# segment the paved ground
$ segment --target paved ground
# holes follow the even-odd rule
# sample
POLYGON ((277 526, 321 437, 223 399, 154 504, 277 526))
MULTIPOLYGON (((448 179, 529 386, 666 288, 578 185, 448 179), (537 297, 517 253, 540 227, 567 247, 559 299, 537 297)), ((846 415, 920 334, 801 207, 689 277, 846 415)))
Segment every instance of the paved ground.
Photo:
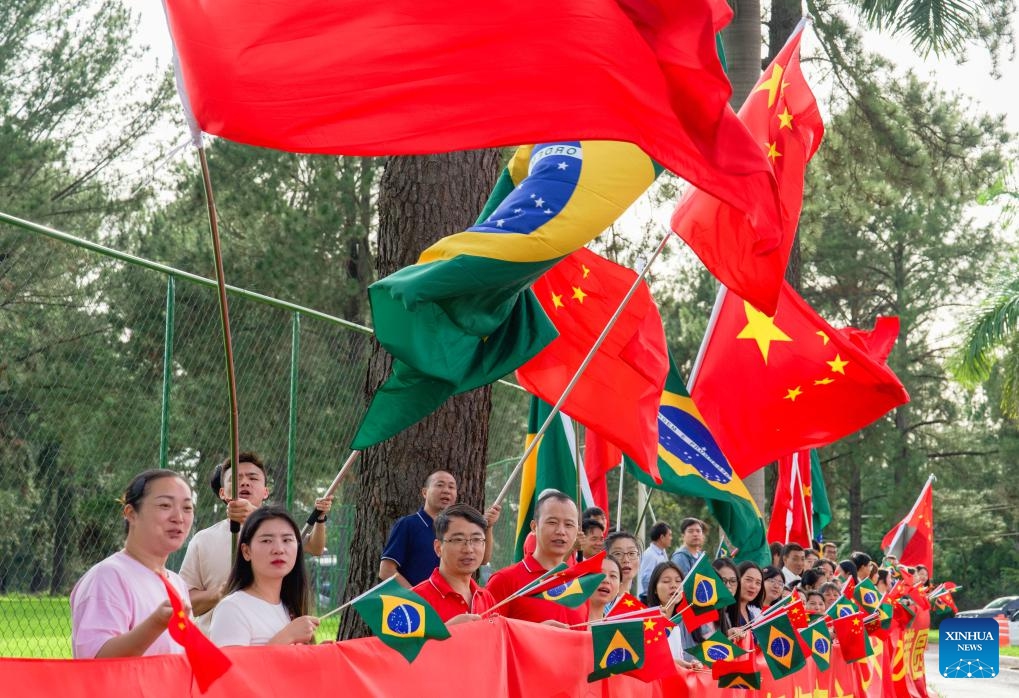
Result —
POLYGON ((927 685, 932 695, 936 693, 940 698, 1019 698, 1019 659, 1008 657, 1000 657, 999 662, 1000 673, 997 677, 989 679, 964 678, 960 679, 945 678, 940 675, 938 646, 935 642, 928 646, 925 658, 927 685))

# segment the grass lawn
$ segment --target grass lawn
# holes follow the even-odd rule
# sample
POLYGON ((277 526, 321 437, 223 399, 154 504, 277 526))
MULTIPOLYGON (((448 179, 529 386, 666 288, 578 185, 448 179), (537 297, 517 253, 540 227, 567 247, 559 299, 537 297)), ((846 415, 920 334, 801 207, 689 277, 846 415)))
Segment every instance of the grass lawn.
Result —
MULTIPOLYGON (((70 609, 67 597, 58 597, 23 595, 0 596, 0 657, 71 658, 70 634, 70 609)), ((333 616, 322 622, 315 636, 319 642, 335 640, 339 622, 339 616, 333 616)))

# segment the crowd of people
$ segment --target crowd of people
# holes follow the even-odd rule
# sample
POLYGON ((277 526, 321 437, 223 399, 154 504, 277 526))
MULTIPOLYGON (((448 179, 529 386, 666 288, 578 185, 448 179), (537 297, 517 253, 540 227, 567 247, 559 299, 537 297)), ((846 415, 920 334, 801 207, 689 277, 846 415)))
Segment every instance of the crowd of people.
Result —
MULTIPOLYGON (((318 520, 307 539, 285 509, 265 503, 269 495, 264 467, 256 453, 243 453, 238 460, 237 498, 230 497, 233 476, 229 463, 218 465, 211 487, 226 503, 226 518, 188 539, 195 512, 189 483, 171 470, 147 470, 130 481, 121 500, 127 533, 123 549, 93 566, 78 582, 70 595, 74 657, 118 657, 182 652, 166 631, 171 608, 160 574, 189 602, 196 622, 220 646, 312 643, 319 621, 308 612, 309 591, 303 555, 323 553, 325 546, 325 525, 333 498, 317 499, 318 520), (180 574, 166 568, 168 557, 188 543, 180 574), (237 555, 231 555, 230 521, 240 523, 237 555)), ((693 516, 679 522, 680 544, 671 554, 673 528, 663 521, 652 525, 646 549, 634 534, 619 530, 607 534, 606 514, 596 507, 581 512, 568 494, 548 489, 538 496, 523 560, 493 573, 484 587, 477 582, 479 568, 491 559, 498 505, 483 512, 457 501, 457 482, 452 473, 437 471, 429 475, 421 490, 423 504, 418 511, 396 521, 380 554, 379 579, 394 579, 423 597, 448 625, 476 621, 492 614, 569 629, 586 629, 589 624, 646 605, 671 618, 677 611, 683 580, 703 554, 709 527, 693 516), (515 592, 563 562, 571 566, 604 550, 603 579, 586 603, 575 608, 515 592)), ((845 578, 870 579, 884 593, 897 561, 891 558, 883 568, 859 551, 840 561, 834 543, 807 548, 793 543, 772 545, 772 565, 716 557, 711 564, 736 602, 720 611, 717 620, 690 631, 680 622, 667 637, 677 668, 699 668, 699 662, 688 650, 718 631, 748 650, 755 641, 747 629, 767 608, 791 594, 800 594, 809 613, 823 613, 841 594, 845 578)), ((926 569, 915 569, 917 583, 926 583, 926 569)))

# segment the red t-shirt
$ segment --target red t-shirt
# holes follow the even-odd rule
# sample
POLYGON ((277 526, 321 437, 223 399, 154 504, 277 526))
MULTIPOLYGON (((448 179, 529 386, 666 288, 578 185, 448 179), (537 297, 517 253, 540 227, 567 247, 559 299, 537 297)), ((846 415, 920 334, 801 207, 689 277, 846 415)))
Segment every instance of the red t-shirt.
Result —
POLYGON ((441 619, 445 622, 456 616, 466 613, 481 614, 495 605, 495 601, 488 590, 479 586, 472 578, 470 582, 471 599, 465 599, 456 591, 452 588, 437 567, 432 573, 429 578, 415 586, 412 590, 426 600, 435 610, 441 619))
MULTIPOLYGON (((513 600, 498 609, 505 617, 534 622, 540 622, 552 619, 571 625, 585 623, 588 619, 588 607, 586 603, 578 608, 572 609, 548 600, 524 596, 513 600)), ((532 555, 527 555, 522 561, 494 573, 487 584, 487 588, 497 602, 503 600, 530 582, 535 580, 547 571, 532 555)))

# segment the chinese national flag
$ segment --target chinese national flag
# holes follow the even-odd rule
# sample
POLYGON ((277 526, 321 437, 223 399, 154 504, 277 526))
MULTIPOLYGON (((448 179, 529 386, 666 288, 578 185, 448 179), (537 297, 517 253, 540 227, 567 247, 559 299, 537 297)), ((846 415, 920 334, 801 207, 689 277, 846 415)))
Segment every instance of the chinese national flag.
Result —
POLYGON ((767 541, 785 544, 794 543, 809 548, 813 537, 811 528, 813 515, 811 496, 811 450, 805 450, 781 457, 778 461, 778 476, 775 488, 775 493, 767 535, 767 541))
POLYGON ((713 275, 756 307, 768 313, 775 310, 802 206, 804 175, 807 163, 816 151, 823 136, 824 128, 815 99, 800 69, 799 54, 803 26, 802 22, 780 53, 764 73, 740 110, 739 115, 765 152, 774 169, 781 199, 781 226, 776 235, 762 235, 743 212, 703 191, 690 188, 680 201, 672 219, 671 227, 693 250, 713 275))
POLYGON ((716 302, 717 320, 707 333, 690 392, 728 461, 742 478, 792 451, 824 446, 868 425, 893 408, 908 401, 906 390, 885 362, 887 349, 898 333, 898 318, 879 317, 872 331, 836 330, 825 321, 785 282, 775 316, 769 317, 723 287, 716 302))
POLYGON ((762 235, 776 235, 781 217, 775 177, 765 154, 728 104, 732 91, 716 51, 715 34, 733 15, 719 0, 495 0, 294 0, 252 3, 248 0, 165 0, 166 13, 180 67, 185 105, 202 131, 242 143, 297 152, 354 155, 407 155, 567 140, 615 140, 635 143, 663 166, 744 211, 762 226, 762 235))
POLYGON ((850 662, 865 658, 871 653, 869 640, 863 622, 863 612, 857 612, 833 620, 831 625, 841 647, 843 658, 850 662))
POLYGON ((203 634, 192 621, 177 591, 163 574, 159 574, 160 578, 166 588, 173 612, 168 623, 168 631, 171 637, 184 648, 187 657, 200 692, 204 693, 213 683, 229 670, 232 664, 228 657, 203 634))
MULTIPOLYGON (((659 483, 657 411, 669 364, 661 316, 645 282, 641 284, 563 405, 561 410, 618 447, 659 483)), ((583 248, 570 255, 539 278, 531 288, 561 335, 517 371, 518 380, 525 389, 549 403, 555 404, 638 275, 633 271, 615 264, 583 248)))
POLYGON ((649 609, 655 612, 644 619, 644 643, 645 659, 642 667, 628 674, 647 683, 660 679, 675 675, 677 671, 672 656, 668 641, 669 632, 679 632, 671 621, 663 616, 659 609, 649 609))
POLYGON ((931 577, 933 577, 933 509, 931 480, 928 480, 913 508, 905 518, 888 532, 881 543, 886 556, 893 555, 897 556, 900 564, 914 566, 922 564, 926 566, 931 577))

